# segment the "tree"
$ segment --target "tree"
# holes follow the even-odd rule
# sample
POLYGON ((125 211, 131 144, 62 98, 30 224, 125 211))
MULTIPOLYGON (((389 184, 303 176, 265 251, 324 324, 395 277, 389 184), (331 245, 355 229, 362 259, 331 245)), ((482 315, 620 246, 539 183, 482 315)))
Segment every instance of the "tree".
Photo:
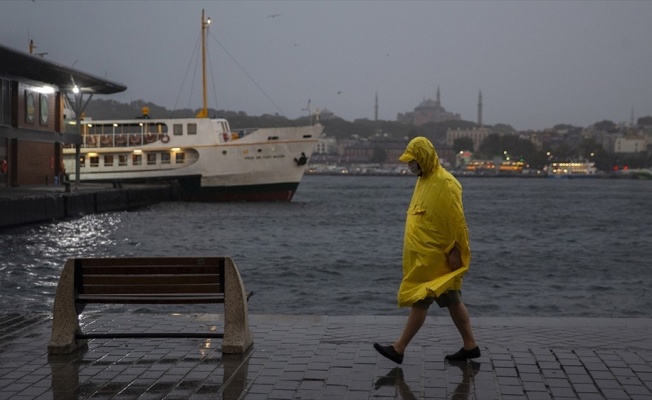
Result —
POLYGON ((597 122, 593 125, 595 130, 607 132, 613 132, 617 129, 617 125, 613 122, 608 120, 602 120, 604 121, 597 122))
POLYGON ((637 123, 637 125, 642 126, 652 126, 652 116, 646 116, 644 117, 638 118, 637 123))
POLYGON ((462 151, 473 151, 474 149, 474 144, 472 139, 468 137, 463 137, 454 140, 453 147, 455 153, 458 153, 462 151))

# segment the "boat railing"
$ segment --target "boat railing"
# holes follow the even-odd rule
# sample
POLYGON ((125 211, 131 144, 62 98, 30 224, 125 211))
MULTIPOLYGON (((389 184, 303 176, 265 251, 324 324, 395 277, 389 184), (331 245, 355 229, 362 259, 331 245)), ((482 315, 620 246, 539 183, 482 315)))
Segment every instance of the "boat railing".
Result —
MULTIPOLYGON (((104 148, 117 147, 140 146, 160 141, 164 144, 169 142, 168 129, 166 124, 159 122, 142 122, 123 124, 114 123, 108 124, 94 124, 90 122, 88 123, 83 123, 81 133, 82 139, 81 146, 84 148, 104 148)), ((66 147, 72 147, 75 145, 66 145, 66 147)))

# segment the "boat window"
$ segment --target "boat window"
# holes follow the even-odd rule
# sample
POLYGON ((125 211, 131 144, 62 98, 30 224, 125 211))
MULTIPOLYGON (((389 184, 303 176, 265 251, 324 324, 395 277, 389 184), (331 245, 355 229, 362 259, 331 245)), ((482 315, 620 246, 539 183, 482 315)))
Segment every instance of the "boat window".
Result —
POLYGON ((187 127, 188 131, 188 135, 196 135, 197 133, 197 124, 195 123, 189 123, 187 127))
POLYGON ((80 166, 82 168, 86 167, 85 166, 85 156, 81 156, 79 160, 80 166))
POLYGON ((177 164, 181 164, 185 163, 185 153, 179 152, 180 153, 176 153, 175 157, 175 161, 177 164))
POLYGON ((121 166, 127 166, 128 162, 128 156, 124 154, 120 154, 119 156, 118 154, 118 165, 121 166))
POLYGON ((183 134, 183 125, 181 124, 174 124, 173 127, 173 135, 178 136, 183 134))
POLYGON ((171 158, 169 153, 162 153, 161 156, 161 164, 170 164, 171 158))
POLYGON ((156 164, 157 154, 155 153, 147 153, 147 165, 154 165, 156 164))
POLYGON ((114 158, 114 156, 112 155, 105 155, 104 158, 104 166, 113 166, 114 158))
POLYGON ((89 157, 90 161, 90 167, 98 167, 99 165, 99 156, 91 156, 89 157))
POLYGON ((132 165, 136 166, 137 165, 142 165, 142 154, 132 154, 132 165))

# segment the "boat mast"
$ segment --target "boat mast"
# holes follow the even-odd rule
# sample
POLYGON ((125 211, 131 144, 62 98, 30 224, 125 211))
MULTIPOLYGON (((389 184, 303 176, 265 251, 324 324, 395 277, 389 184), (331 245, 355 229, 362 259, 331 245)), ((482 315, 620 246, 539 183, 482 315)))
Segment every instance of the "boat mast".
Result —
POLYGON ((202 9, 201 24, 202 63, 202 77, 203 99, 203 107, 196 116, 198 118, 208 118, 207 103, 207 94, 206 71, 206 50, 205 46, 206 38, 206 33, 208 29, 210 22, 210 18, 205 19, 204 14, 204 9, 202 9))

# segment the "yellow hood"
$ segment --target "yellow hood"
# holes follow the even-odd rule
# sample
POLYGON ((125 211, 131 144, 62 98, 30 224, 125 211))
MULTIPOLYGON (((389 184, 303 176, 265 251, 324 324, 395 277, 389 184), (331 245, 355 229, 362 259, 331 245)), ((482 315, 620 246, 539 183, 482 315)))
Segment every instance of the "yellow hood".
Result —
POLYGON ((462 188, 459 182, 440 165, 438 157, 433 145, 427 138, 417 137, 410 142, 400 160, 405 162, 413 159, 418 162, 423 173, 418 179, 414 191, 407 213, 403 252, 403 277, 398 294, 398 306, 410 306, 417 301, 430 296, 438 296, 450 289, 460 290, 462 285, 462 276, 468 269, 470 262, 470 251, 467 227, 462 204, 462 188), (460 250, 462 258, 462 268, 454 273, 448 266, 447 255, 455 246, 460 250))

